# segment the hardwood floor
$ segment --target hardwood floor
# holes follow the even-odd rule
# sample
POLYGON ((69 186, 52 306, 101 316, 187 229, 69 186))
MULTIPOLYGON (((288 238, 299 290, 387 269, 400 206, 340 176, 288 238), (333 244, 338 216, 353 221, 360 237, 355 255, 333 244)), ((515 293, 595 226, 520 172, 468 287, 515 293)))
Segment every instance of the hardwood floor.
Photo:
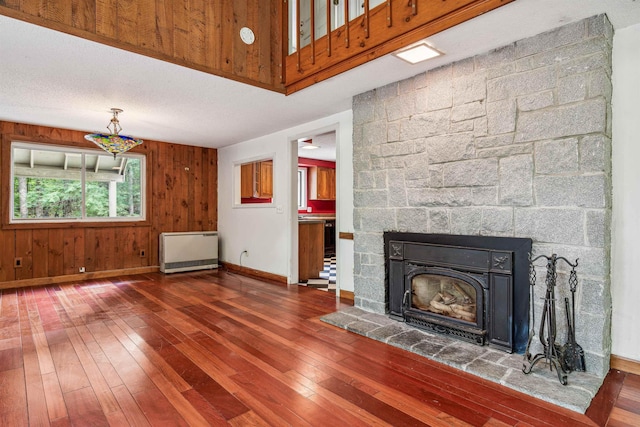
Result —
POLYGON ((169 275, 149 274, 63 285, 2 291, 0 298, 0 426, 45 425, 121 425, 344 426, 559 426, 640 426, 640 377, 612 370, 586 416, 553 406, 421 357, 323 323, 318 318, 347 304, 333 295, 309 288, 266 283, 221 271, 169 275))

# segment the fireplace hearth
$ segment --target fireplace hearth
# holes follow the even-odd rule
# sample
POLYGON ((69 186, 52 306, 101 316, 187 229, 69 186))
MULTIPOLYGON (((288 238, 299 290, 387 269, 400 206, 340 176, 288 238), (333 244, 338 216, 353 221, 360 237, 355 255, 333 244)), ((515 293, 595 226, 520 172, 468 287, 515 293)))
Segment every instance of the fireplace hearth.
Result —
POLYGON ((507 352, 523 353, 527 342, 529 309, 528 255, 531 251, 532 239, 479 236, 471 236, 386 232, 384 236, 389 312, 390 317, 416 327, 479 345, 488 345, 507 352))

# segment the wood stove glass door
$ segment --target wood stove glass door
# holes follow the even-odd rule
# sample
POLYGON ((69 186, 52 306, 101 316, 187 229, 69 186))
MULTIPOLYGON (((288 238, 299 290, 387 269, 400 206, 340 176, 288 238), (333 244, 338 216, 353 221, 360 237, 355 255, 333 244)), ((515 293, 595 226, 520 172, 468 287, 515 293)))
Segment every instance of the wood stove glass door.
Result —
POLYGON ((407 308, 412 312, 417 311, 445 320, 447 319, 454 323, 464 323, 480 328, 484 328, 484 290, 482 284, 474 277, 468 274, 449 269, 434 267, 426 267, 415 270, 406 276, 406 285, 410 292, 411 298, 407 308))

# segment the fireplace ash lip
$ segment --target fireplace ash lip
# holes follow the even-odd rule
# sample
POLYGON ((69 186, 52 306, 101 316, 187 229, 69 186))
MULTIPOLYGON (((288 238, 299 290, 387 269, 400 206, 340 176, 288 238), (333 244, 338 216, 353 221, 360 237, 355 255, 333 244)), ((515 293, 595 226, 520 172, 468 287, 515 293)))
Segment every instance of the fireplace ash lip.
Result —
POLYGON ((450 326, 444 326, 445 333, 480 345, 488 344, 498 349, 509 352, 524 353, 528 335, 529 309, 528 256, 531 252, 532 240, 528 238, 413 233, 388 231, 384 233, 385 277, 389 317, 435 332, 441 332, 443 322, 450 326), (485 284, 476 289, 484 301, 482 315, 476 315, 477 325, 470 326, 455 319, 444 319, 425 311, 403 306, 404 293, 411 290, 411 282, 408 278, 409 269, 443 268, 455 274, 474 279, 481 278, 480 283, 485 284))

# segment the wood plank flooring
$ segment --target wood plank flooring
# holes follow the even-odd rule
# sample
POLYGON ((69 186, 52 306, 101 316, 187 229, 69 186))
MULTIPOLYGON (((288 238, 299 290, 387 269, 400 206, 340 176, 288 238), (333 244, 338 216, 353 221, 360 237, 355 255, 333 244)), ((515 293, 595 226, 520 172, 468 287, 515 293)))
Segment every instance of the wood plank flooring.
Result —
POLYGON ((271 284, 218 270, 170 275, 149 274, 53 286, 2 291, 0 295, 0 426, 47 425, 177 426, 186 425, 277 426, 545 426, 640 426, 640 377, 613 370, 586 415, 574 413, 404 351, 320 322, 319 317, 349 304, 331 294, 305 287, 271 284))

